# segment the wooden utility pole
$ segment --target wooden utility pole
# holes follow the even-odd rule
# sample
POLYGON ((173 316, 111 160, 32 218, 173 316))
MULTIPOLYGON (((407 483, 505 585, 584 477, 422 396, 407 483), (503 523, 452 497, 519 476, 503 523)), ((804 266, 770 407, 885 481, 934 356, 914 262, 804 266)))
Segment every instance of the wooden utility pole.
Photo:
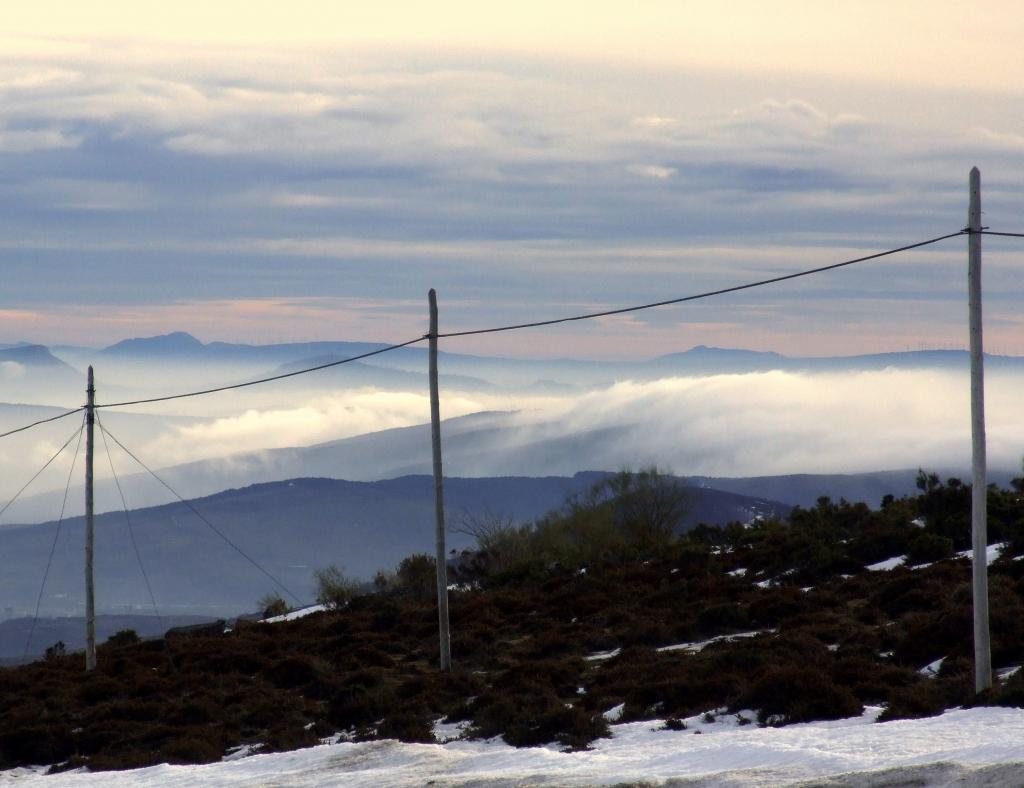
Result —
POLYGON ((438 349, 438 312, 435 289, 430 289, 428 295, 430 315, 429 340, 429 372, 432 444, 436 531, 436 575, 440 641, 440 666, 443 671, 451 671, 446 554, 444 502, 442 466, 437 357, 438 349))
POLYGON ((993 686, 990 649, 987 562, 987 496, 982 325, 981 268, 981 218, 980 171, 974 166, 969 175, 968 258, 969 320, 971 371, 972 466, 972 537, 973 557, 972 561, 975 680, 976 691, 980 692, 993 686))
POLYGON ((93 450, 94 444, 95 397, 93 368, 89 365, 87 383, 86 427, 85 490, 85 538, 86 648, 86 671, 95 670, 96 664, 94 576, 93 450))

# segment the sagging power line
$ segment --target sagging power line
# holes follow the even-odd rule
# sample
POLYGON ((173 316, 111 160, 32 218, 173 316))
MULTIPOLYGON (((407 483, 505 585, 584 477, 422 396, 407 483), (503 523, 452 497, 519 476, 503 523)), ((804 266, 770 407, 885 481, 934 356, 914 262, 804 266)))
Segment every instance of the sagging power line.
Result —
POLYGON ((71 410, 70 410, 55 416, 39 420, 23 426, 10 430, 6 432, 0 433, 0 439, 22 432, 43 424, 59 420, 75 414, 84 410, 86 406, 82 406, 71 410))
MULTIPOLYGON (((302 375, 371 357, 416 344, 424 340, 430 340, 430 373, 432 393, 432 442, 434 446, 434 468, 438 526, 438 599, 442 646, 441 667, 450 670, 450 657, 447 653, 446 583, 441 570, 444 565, 443 535, 444 525, 440 456, 439 409, 437 405, 437 377, 436 360, 438 339, 518 330, 630 313, 707 298, 764 286, 841 268, 928 246, 958 236, 967 235, 971 244, 972 272, 972 377, 979 379, 974 385, 980 395, 981 349, 980 316, 980 235, 1024 237, 1024 233, 993 231, 980 226, 980 177, 975 168, 971 176, 972 202, 969 227, 930 239, 824 266, 701 293, 644 304, 545 320, 455 332, 439 333, 437 325, 435 292, 430 290, 431 323, 429 332, 423 336, 354 356, 290 372, 249 381, 189 392, 113 403, 96 404, 93 397, 92 368, 89 369, 89 399, 85 406, 0 434, 1 438, 86 410, 86 422, 90 435, 88 455, 91 459, 91 430, 94 418, 106 440, 106 435, 197 516, 205 525, 295 601, 301 603, 298 597, 215 526, 103 426, 97 416, 98 409, 168 401, 243 388, 302 375)), ((976 634, 977 688, 982 689, 986 679, 982 663, 988 652, 987 639, 983 640, 976 634)), ((976 449, 974 491, 984 491, 984 448, 982 440, 980 454, 976 449)), ((974 539, 984 545, 984 530, 977 525, 979 518, 976 514, 973 518, 974 539)), ((87 522, 90 509, 91 473, 87 472, 87 522)), ((983 435, 984 421, 978 409, 980 429, 975 425, 975 435, 983 435)), ((987 633, 987 622, 976 616, 976 626, 987 633)), ((975 597, 987 597, 987 590, 975 588, 975 597)), ((129 527, 137 557, 142 564, 129 520, 129 527)), ((155 602, 144 567, 142 569, 155 608, 155 602)), ((983 550, 975 546, 975 563, 983 550)), ((127 517, 127 507, 121 490, 122 503, 127 517)))
POLYGON ((129 511, 119 477, 115 469, 112 457, 107 440, 107 435, 97 414, 96 420, 100 427, 100 430, 112 475, 122 504, 130 539, 155 615, 159 619, 160 615, 148 574, 145 568, 137 542, 129 511))
POLYGON ((296 602, 301 606, 307 604, 294 593, 269 571, 247 553, 219 529, 208 519, 189 501, 182 496, 167 482, 130 450, 97 419, 97 423, 101 432, 107 436, 129 456, 158 482, 170 492, 183 504, 202 522, 222 540, 296 602))
MULTIPOLYGON (((450 338, 511 331, 588 320, 640 311, 698 300, 796 279, 886 257, 927 246, 973 232, 968 228, 921 241, 823 266, 701 293, 632 306, 537 321, 437 334, 437 338, 450 338)), ((431 333, 419 337, 339 360, 294 371, 243 382, 188 392, 95 405, 96 409, 122 407, 168 401, 239 389, 299 376, 372 357, 410 346, 431 338, 431 333)), ((0 439, 79 412, 84 406, 59 415, 38 421, 0 434, 0 439)), ((999 232, 985 229, 982 234, 1024 237, 1024 234, 999 232)))
POLYGON ((439 338, 448 338, 502 332, 586 320, 635 312, 670 305, 682 303, 759 287, 837 269, 930 245, 965 234, 967 231, 963 230, 923 241, 825 266, 721 289, 646 304, 546 320, 488 328, 444 333, 439 334, 439 338))
MULTIPOLYGON (((69 471, 64 493, 60 512, 41 582, 32 619, 22 658, 26 660, 38 620, 46 583, 51 569, 53 560, 63 524, 71 482, 81 445, 81 440, 85 430, 85 418, 77 431, 78 441, 69 471)), ((75 436, 74 434, 65 444, 58 453, 62 452, 75 436)))

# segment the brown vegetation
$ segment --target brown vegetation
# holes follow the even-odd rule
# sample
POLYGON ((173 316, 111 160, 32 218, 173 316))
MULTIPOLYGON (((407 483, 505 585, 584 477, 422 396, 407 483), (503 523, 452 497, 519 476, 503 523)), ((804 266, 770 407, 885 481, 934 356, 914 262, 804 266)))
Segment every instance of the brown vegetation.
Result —
MULTIPOLYGON (((885 705, 885 718, 922 716, 974 702, 1024 704, 1024 672, 980 699, 972 691, 969 562, 943 559, 927 567, 869 574, 862 565, 906 551, 925 533, 963 544, 963 519, 934 502, 959 510, 969 504, 969 487, 937 484, 917 498, 886 501, 879 510, 825 499, 812 509, 795 511, 790 522, 762 521, 746 527, 702 528, 678 538, 617 521, 627 508, 594 501, 604 519, 588 526, 585 507, 577 502, 564 513, 568 534, 559 535, 556 514, 539 529, 495 529, 489 547, 501 561, 466 554, 454 570, 456 580, 474 589, 451 593, 453 673, 437 669, 436 608, 428 593, 430 560, 418 556, 404 565, 385 591, 355 596, 341 577, 336 609, 278 625, 239 622, 234 631, 139 642, 126 632, 100 648, 98 670, 86 675, 81 655, 52 651, 46 660, 0 671, 0 768, 38 763, 106 770, 157 763, 206 763, 245 743, 276 751, 312 745, 338 730, 356 737, 432 741, 435 720, 467 721, 469 736, 497 736, 519 747, 552 742, 579 749, 609 732, 603 713, 623 703, 623 720, 666 719, 672 724, 710 709, 755 710, 760 723, 773 725, 854 715, 868 704, 885 705), (669 646, 755 631, 761 634, 712 642, 699 650, 669 646), (589 529, 604 538, 598 553, 576 538, 589 529), (920 667, 944 657, 937 677, 923 676, 920 667), (542 541, 541 556, 527 548, 534 537, 542 541), (501 552, 504 537, 515 541, 516 551, 501 552), (619 652, 594 660, 595 653, 613 649, 619 652)), ((1024 561, 1013 561, 1012 552, 991 567, 993 657, 997 667, 1024 662, 1024 561)), ((1024 544, 1024 504, 1019 493, 994 491, 995 530, 1012 545, 1024 544)))

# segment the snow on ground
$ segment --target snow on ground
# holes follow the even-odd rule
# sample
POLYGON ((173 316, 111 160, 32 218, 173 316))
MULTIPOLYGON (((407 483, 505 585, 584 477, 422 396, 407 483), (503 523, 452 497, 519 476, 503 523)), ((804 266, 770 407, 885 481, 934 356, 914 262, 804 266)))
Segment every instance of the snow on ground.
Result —
MULTIPOLYGON (((727 642, 738 639, 752 637, 762 634, 775 632, 774 628, 719 636, 702 641, 687 642, 660 647, 655 650, 660 652, 682 650, 693 653, 699 652, 712 643, 723 641, 727 642)), ((584 659, 591 662, 607 660, 620 655, 621 649, 616 648, 610 650, 598 652, 588 655, 584 659)))
POLYGON ((904 564, 906 557, 905 555, 899 555, 864 567, 869 571, 889 571, 904 564))
POLYGON ((927 677, 932 678, 937 676, 946 657, 942 657, 930 663, 919 670, 919 673, 927 677))
MULTIPOLYGON (((869 571, 888 571, 905 565, 906 555, 893 557, 864 567, 869 571)), ((986 560, 988 565, 991 565, 1000 555, 1007 543, 996 543, 987 546, 986 551, 986 560)), ((955 553, 955 557, 973 560, 973 550, 969 549, 955 553)), ((931 565, 931 563, 913 565, 913 569, 921 569, 931 565)))
MULTIPOLYGON (((986 561, 989 566, 999 557, 1002 551, 1006 546, 1006 542, 1002 542, 989 545, 987 545, 986 552, 986 561)), ((973 560, 973 549, 956 552, 956 557, 973 560)))
POLYGON ((766 629, 762 630, 750 631, 733 634, 717 636, 706 640, 694 642, 687 642, 660 647, 655 650, 661 652, 681 650, 691 653, 696 653, 701 651, 708 646, 717 642, 730 642, 738 639, 749 638, 764 634, 776 632, 774 629, 766 629))
POLYGON ((281 615, 262 619, 259 623, 278 623, 302 618, 311 614, 326 610, 326 606, 318 604, 297 609, 281 615))
POLYGON ((627 782, 700 786, 878 786, 899 784, 921 786, 1021 786, 1024 782, 1024 709, 982 708, 953 711, 928 719, 873 723, 880 709, 872 706, 860 718, 763 729, 728 715, 685 719, 686 730, 665 730, 656 720, 615 725, 613 738, 597 741, 591 751, 566 753, 554 747, 516 749, 497 741, 456 741, 441 745, 404 744, 393 741, 330 744, 294 752, 252 756, 205 766, 159 766, 130 771, 46 776, 28 769, 0 773, 0 786, 62 788, 159 786, 166 788, 193 786, 275 786, 279 788, 309 788, 326 786, 418 786, 429 783, 446 786, 550 785, 611 785, 627 782))

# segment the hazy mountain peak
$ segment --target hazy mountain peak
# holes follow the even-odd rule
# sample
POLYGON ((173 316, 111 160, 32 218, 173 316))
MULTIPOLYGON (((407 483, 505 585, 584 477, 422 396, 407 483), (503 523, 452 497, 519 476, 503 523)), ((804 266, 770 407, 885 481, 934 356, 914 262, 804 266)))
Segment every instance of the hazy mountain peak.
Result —
POLYGON ((24 365, 33 366, 66 367, 65 363, 50 353, 48 348, 42 345, 22 344, 0 350, 0 362, 14 362, 24 365))
POLYGON ((782 358, 781 354, 771 351, 758 351, 740 348, 724 348, 715 346, 697 345, 684 353, 691 355, 711 355, 734 356, 759 357, 782 358))
POLYGON ((100 351, 106 353, 134 353, 138 352, 153 353, 173 353, 186 352, 203 348, 203 343, 187 332, 180 331, 149 337, 141 337, 123 340, 100 351))

